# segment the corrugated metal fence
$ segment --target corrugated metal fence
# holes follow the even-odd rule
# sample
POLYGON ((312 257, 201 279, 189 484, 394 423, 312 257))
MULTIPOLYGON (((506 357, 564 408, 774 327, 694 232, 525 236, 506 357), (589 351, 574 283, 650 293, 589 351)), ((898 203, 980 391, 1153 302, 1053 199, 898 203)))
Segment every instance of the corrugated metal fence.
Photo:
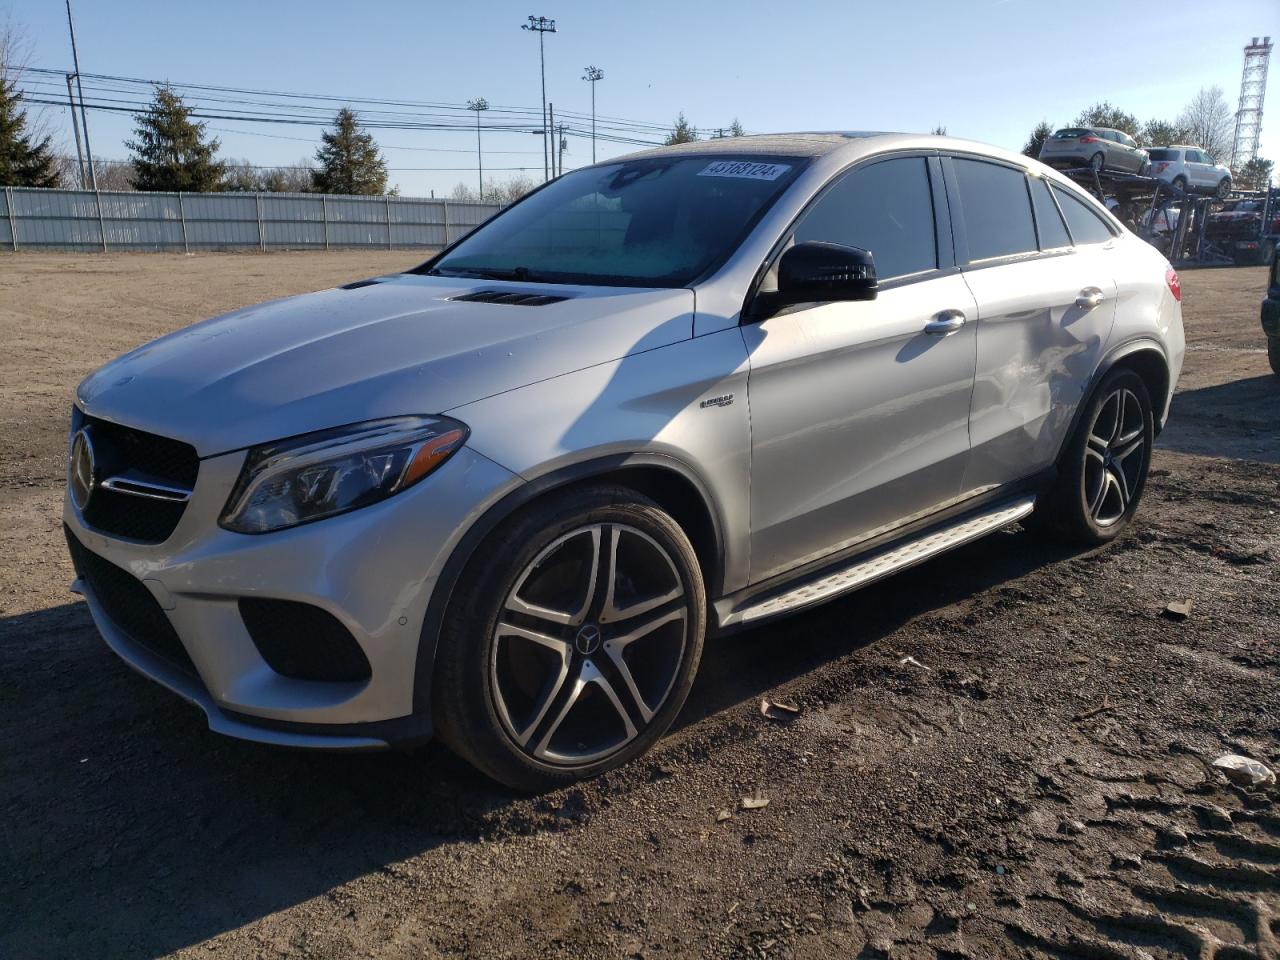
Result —
POLYGON ((263 250, 352 248, 443 247, 499 211, 499 205, 431 199, 310 194, 238 193, 160 193, 104 192, 6 187, 0 195, 0 250, 135 251, 263 250))

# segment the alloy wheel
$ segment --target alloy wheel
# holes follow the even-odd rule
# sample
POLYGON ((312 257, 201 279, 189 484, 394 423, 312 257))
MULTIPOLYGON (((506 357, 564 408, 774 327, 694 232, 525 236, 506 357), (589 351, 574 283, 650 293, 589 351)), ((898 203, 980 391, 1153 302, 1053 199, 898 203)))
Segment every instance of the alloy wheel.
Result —
POLYGON ((1096 172, 1101 172, 1105 165, 1105 156, 1100 152, 1093 155, 1090 160, 1090 168, 1096 172))
POLYGON ((1123 518, 1137 494, 1144 466, 1146 439, 1146 417, 1138 397, 1132 390, 1122 387, 1112 392, 1099 407, 1088 435, 1084 451, 1083 494, 1087 513, 1099 527, 1109 527, 1123 518))
POLYGON ((643 733, 668 699, 683 661, 688 638, 689 602, 675 563, 659 542, 634 527, 616 523, 596 523, 563 534, 546 547, 521 571, 505 600, 491 642, 490 684, 494 706, 506 733, 523 752, 546 764, 571 767, 593 763, 621 750, 643 733))

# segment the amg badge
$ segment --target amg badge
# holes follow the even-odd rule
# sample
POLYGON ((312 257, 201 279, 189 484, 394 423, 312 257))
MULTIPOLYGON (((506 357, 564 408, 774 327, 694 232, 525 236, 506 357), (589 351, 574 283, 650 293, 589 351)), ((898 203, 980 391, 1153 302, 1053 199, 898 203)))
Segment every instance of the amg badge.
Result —
POLYGON ((705 399, 700 404, 700 408, 717 407, 726 407, 732 404, 734 400, 734 394, 730 393, 705 399))

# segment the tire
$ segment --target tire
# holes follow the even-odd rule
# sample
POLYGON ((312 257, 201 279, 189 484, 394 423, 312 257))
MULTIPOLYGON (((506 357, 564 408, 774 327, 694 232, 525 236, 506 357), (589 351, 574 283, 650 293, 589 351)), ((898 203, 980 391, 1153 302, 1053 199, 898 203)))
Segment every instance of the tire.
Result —
POLYGON ((1217 185, 1214 194, 1217 199, 1224 200, 1229 196, 1231 189, 1231 183, 1230 179, 1224 177, 1217 185))
POLYGON ((1274 374, 1280 377, 1280 337, 1268 337, 1268 357, 1271 368, 1274 374))
POLYGON ((1184 193, 1188 193, 1188 181, 1185 176, 1179 175, 1173 179, 1172 184, 1173 186, 1184 193))
POLYGON ((1154 427, 1152 404, 1143 379, 1125 367, 1110 371, 1089 397, 1076 428, 1063 451, 1058 464, 1058 477, 1051 489, 1042 494, 1036 508, 1036 524, 1063 539, 1081 545, 1099 545, 1114 539, 1130 521, 1140 501, 1150 464, 1154 427))
POLYGON ((1105 156, 1102 152, 1098 152, 1091 157, 1089 163, 1090 168, 1096 173, 1102 172, 1105 168, 1105 156))
POLYGON ((671 725, 687 697, 701 655, 706 621, 706 594, 697 557, 685 533, 654 501, 622 486, 593 485, 537 501, 500 526, 472 557, 451 601, 442 628, 434 678, 433 713, 440 739, 479 770, 511 788, 532 792, 555 788, 610 770, 645 752, 671 725))

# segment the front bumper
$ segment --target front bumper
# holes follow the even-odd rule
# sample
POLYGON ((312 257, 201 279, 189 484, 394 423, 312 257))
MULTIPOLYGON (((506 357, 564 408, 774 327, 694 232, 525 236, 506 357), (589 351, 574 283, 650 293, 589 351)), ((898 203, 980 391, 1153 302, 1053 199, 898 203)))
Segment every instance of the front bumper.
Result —
MULTIPOLYGON (((160 544, 143 544, 108 536, 89 527, 68 496, 64 504, 63 524, 80 546, 140 581, 173 627, 193 669, 181 669, 133 636, 107 612, 112 606, 96 595, 87 576, 76 582, 105 641, 127 664, 201 708, 215 732, 271 744, 332 749, 374 749, 429 736, 429 663, 418 663, 427 607, 443 565, 467 528, 494 502, 521 482, 514 474, 465 447, 426 480, 385 501, 338 517, 268 534, 244 535, 221 529, 216 521, 244 461, 244 451, 204 459, 185 513, 170 537, 160 544), (297 679, 275 672, 259 652, 240 613, 240 598, 265 598, 307 603, 332 615, 347 629, 370 663, 368 678, 341 682, 297 679)), ((428 658, 434 654, 433 636, 423 647, 428 658)))

